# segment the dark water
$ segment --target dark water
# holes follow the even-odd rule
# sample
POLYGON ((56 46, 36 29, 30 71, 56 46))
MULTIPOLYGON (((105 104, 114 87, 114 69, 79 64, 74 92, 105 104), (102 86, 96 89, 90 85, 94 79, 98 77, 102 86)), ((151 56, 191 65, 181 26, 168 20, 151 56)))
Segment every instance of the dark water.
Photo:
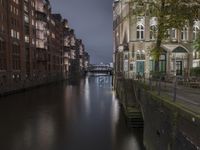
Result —
POLYGON ((111 77, 107 76, 99 76, 97 77, 88 77, 78 83, 63 83, 42 87, 25 92, 2 98, 0 98, 0 150, 143 150, 142 145, 142 131, 138 130, 133 130, 127 129, 122 113, 120 111, 120 107, 111 86, 111 77))

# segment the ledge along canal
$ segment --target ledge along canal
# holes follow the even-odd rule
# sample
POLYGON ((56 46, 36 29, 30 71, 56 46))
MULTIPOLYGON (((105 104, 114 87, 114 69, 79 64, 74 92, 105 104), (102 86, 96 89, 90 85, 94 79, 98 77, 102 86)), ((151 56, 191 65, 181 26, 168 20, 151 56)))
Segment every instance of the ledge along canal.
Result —
POLYGON ((76 82, 71 82, 59 83, 41 87, 5 97, 0 97, 0 149, 5 150, 143 150, 143 129, 129 129, 126 124, 124 116, 121 110, 120 105, 112 89, 112 76, 87 76, 86 78, 76 82))

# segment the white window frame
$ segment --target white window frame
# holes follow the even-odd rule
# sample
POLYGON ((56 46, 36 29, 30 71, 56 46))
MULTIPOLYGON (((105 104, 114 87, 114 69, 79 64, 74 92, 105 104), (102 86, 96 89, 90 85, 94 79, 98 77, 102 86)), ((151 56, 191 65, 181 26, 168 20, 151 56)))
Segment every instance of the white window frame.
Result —
POLYGON ((137 28, 136 34, 136 38, 139 40, 143 40, 144 39, 144 35, 145 29, 143 25, 138 25, 137 28))
POLYGON ((188 39, 188 27, 187 26, 183 27, 183 28, 181 32, 181 40, 183 41, 187 41, 188 39))
POLYGON ((196 40, 198 35, 199 29, 199 27, 197 26, 193 26, 193 40, 196 40))

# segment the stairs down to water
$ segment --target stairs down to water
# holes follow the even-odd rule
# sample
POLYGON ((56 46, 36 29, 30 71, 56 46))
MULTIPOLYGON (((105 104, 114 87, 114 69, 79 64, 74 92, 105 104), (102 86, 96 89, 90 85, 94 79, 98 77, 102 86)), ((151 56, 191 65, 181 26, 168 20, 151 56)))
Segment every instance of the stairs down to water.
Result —
POLYGON ((127 126, 131 128, 143 128, 144 124, 143 117, 141 111, 138 110, 138 108, 132 107, 127 107, 125 110, 125 111, 127 126))

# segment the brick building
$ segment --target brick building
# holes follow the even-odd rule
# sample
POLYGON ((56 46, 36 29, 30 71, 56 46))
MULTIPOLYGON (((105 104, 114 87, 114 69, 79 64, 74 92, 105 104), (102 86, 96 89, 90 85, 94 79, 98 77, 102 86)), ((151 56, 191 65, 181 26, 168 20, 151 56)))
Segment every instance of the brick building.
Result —
POLYGON ((61 14, 52 14, 51 7, 49 0, 0 0, 0 94, 11 91, 34 86, 68 78, 71 73, 73 76, 73 72, 79 72, 83 67, 84 61, 82 56, 84 53, 84 47, 81 40, 77 40, 73 29, 69 28, 67 20, 62 18, 61 14))

